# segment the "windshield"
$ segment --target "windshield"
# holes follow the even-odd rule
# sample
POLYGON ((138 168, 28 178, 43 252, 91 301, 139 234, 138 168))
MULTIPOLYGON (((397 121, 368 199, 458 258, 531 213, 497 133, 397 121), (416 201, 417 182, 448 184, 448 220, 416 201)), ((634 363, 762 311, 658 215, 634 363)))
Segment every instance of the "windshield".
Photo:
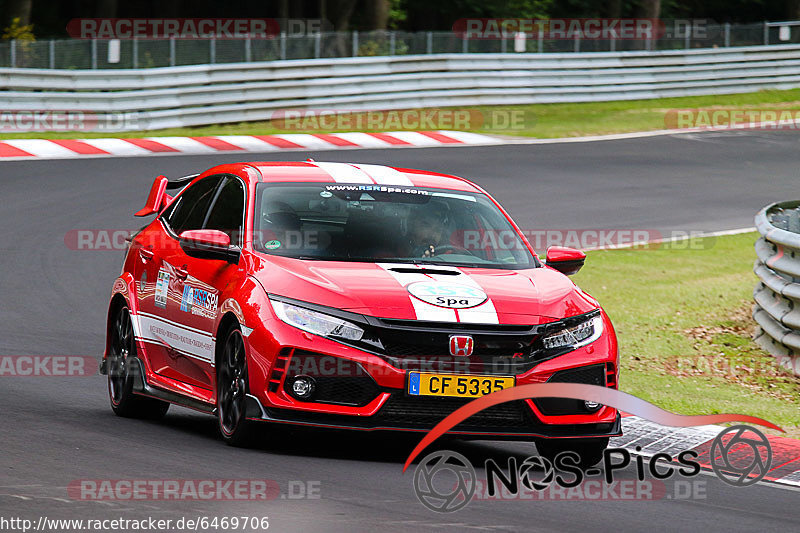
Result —
POLYGON ((253 247, 263 253, 306 259, 381 262, 408 262, 519 269, 537 267, 536 260, 503 214, 486 195, 446 190, 379 185, 293 184, 258 184, 256 194, 253 247))

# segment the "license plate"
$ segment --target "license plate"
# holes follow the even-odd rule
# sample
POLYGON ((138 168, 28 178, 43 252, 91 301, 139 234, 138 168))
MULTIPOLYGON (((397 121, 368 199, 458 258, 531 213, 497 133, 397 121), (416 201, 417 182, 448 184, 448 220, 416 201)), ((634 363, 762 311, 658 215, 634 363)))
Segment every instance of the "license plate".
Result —
POLYGON ((422 396, 440 396, 473 398, 478 397, 515 386, 515 378, 511 376, 487 376, 442 374, 418 372, 409 372, 408 394, 422 396))

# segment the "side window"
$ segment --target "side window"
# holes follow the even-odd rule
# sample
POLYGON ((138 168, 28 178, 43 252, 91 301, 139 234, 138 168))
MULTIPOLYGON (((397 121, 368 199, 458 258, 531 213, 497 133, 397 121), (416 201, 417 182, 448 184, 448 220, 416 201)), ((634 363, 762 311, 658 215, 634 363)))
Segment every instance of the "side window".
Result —
POLYGON ((213 229, 222 231, 230 235, 232 244, 238 242, 243 230, 243 218, 245 206, 245 196, 242 184, 239 179, 226 178, 218 193, 203 229, 213 229))
POLYGON ((174 232, 178 235, 184 231, 202 229, 216 190, 222 178, 218 176, 203 179, 190 186, 176 199, 174 204, 165 215, 165 219, 174 232))

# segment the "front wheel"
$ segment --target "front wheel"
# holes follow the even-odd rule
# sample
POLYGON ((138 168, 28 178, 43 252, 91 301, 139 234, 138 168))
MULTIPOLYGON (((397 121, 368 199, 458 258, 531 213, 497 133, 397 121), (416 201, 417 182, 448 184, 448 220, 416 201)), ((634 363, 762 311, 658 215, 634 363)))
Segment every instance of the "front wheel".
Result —
POLYGON ((217 408, 219 428, 222 437, 228 445, 243 447, 252 443, 253 426, 245 417, 246 405, 245 401, 248 390, 247 369, 244 341, 241 331, 238 327, 233 327, 227 334, 217 366, 217 408))
POLYGON ((603 452, 607 447, 609 442, 609 438, 588 438, 586 439, 541 439, 536 441, 536 447, 539 454, 554 463, 557 455, 565 451, 569 451, 577 453, 580 457, 579 467, 585 469, 595 465, 603 459, 603 452))
POLYGON ((127 307, 122 307, 116 314, 112 328, 107 365, 108 371, 108 387, 109 397, 112 409, 116 415, 124 417, 135 418, 158 419, 164 416, 169 408, 170 403, 137 395, 133 391, 134 374, 140 370, 135 361, 136 355, 136 346, 130 313, 127 307))

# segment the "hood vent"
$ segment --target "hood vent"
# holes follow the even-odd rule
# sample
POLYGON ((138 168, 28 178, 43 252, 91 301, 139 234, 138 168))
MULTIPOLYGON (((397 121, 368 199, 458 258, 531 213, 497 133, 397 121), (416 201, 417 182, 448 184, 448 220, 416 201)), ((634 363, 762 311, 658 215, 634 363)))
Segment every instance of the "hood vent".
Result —
POLYGON ((387 269, 393 272, 402 273, 441 275, 450 275, 457 276, 461 274, 459 271, 430 268, 397 267, 387 269))

